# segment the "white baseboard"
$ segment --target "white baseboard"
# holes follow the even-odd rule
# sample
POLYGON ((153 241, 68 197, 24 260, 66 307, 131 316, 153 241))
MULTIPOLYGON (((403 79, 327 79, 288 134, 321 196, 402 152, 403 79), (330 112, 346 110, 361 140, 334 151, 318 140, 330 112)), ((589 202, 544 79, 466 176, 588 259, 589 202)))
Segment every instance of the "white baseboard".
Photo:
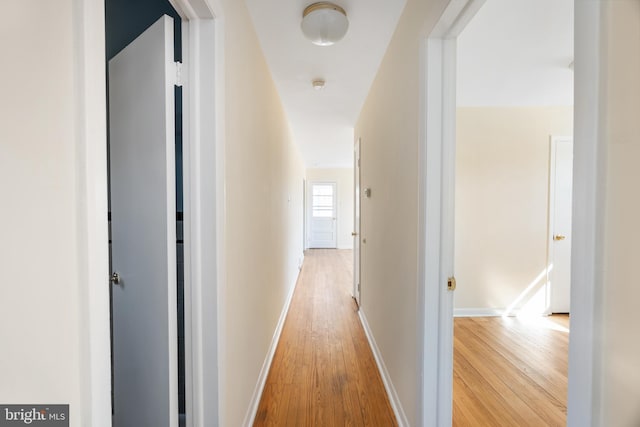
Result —
POLYGON ((298 273, 296 280, 289 293, 282 311, 273 336, 271 344, 261 370, 251 401, 249 408, 242 425, 246 427, 250 427, 253 426, 259 405, 266 382, 273 359, 283 328, 285 320, 289 310, 294 292, 296 288, 299 275, 298 273))
MULTIPOLYGON (((498 317, 502 316, 506 313, 506 309, 502 308, 459 308, 454 310, 454 317, 498 317)), ((509 314, 509 315, 513 315, 513 312, 509 314)))
POLYGON ((379 350, 362 309, 359 309, 358 313, 378 367, 380 373, 399 427, 409 427, 409 423, 405 414, 398 396, 379 350))

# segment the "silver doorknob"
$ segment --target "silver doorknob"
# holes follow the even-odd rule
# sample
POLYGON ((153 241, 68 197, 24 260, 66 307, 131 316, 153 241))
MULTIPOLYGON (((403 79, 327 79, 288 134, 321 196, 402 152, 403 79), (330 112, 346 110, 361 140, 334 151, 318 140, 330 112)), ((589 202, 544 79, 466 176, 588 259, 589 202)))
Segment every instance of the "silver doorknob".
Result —
POLYGON ((113 272, 110 278, 110 282, 114 284, 119 284, 120 282, 120 278, 119 273, 115 272, 113 272))

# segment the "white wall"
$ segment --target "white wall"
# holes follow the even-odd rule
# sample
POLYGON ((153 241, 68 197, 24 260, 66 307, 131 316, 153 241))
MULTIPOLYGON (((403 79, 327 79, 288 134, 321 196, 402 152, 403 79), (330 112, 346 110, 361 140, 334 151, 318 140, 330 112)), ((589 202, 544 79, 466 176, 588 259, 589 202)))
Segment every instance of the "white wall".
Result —
POLYGON ((1 230, 0 261, 3 277, 0 289, 0 378, 0 403, 64 403, 70 405, 71 426, 107 425, 109 410, 109 370, 106 195, 106 171, 101 180, 87 179, 86 168, 94 150, 99 153, 98 171, 105 172, 105 102, 98 104, 98 125, 89 114, 96 106, 82 106, 83 90, 96 90, 97 98, 104 100, 104 87, 99 80, 84 82, 79 71, 86 66, 104 74, 104 56, 98 48, 92 62, 84 63, 79 54, 81 37, 91 36, 98 46, 104 46, 103 8, 98 5, 95 10, 80 1, 64 0, 44 3, 36 0, 9 0, 3 3, 3 11, 9 19, 0 27, 0 46, 12 65, 0 68, 2 98, 0 102, 0 193, 3 201, 0 210, 0 226, 1 230), (93 260, 87 252, 87 239, 98 234, 102 240, 103 256, 93 260), (102 190, 94 200, 84 200, 87 188, 95 185, 102 190), (91 336, 89 326, 96 318, 104 333, 91 336), (87 205, 94 206, 103 219, 86 218, 87 205), (81 25, 83 16, 95 18, 98 24, 89 29, 81 25), (87 279, 95 267, 103 279, 97 282, 87 279), (90 298, 95 293, 102 297, 89 309, 90 298), (90 352, 101 348, 101 355, 90 360, 90 352), (89 230, 88 223, 99 225, 89 230))
POLYGON ((302 160, 292 140, 288 122, 256 36, 244 1, 226 0, 223 9, 225 33, 225 128, 226 132, 225 151, 225 276, 220 295, 223 311, 219 346, 221 350, 220 371, 220 426, 241 426, 247 413, 282 310, 297 278, 299 260, 303 255, 303 200, 302 186, 305 173, 302 160))
POLYGON ((409 0, 406 6, 356 124, 355 138, 361 137, 361 187, 372 189, 371 198, 364 198, 361 207, 361 237, 368 242, 361 247, 361 310, 367 320, 409 425, 417 425, 421 403, 418 398, 420 389, 418 332, 420 323, 417 299, 419 294, 418 281, 418 149, 419 145, 421 76, 420 72, 421 44, 449 1, 443 0, 433 1, 409 0))
MULTIPOLYGON (((549 136, 572 136, 573 107, 458 107, 457 118, 456 164, 456 208, 455 271, 458 286, 455 295, 455 307, 458 312, 483 314, 491 309, 501 311, 515 303, 523 293, 527 294, 515 308, 519 308, 544 287, 547 258, 548 216, 549 136)), ((544 305, 537 304, 536 310, 544 311, 544 305)))
POLYGON ((638 285, 638 261, 640 257, 640 227, 638 221, 640 217, 640 199, 638 195, 638 185, 640 178, 640 54, 640 2, 633 0, 604 2, 604 58, 602 72, 606 82, 604 102, 602 108, 604 130, 601 137, 606 149, 607 163, 606 182, 602 184, 606 190, 605 219, 603 232, 604 242, 604 263, 602 293, 597 303, 602 316, 602 324, 598 326, 603 333, 600 354, 603 363, 602 388, 597 398, 596 408, 601 407, 600 425, 617 426, 640 426, 640 341, 638 337, 640 289, 638 285))
MULTIPOLYGON (((354 218, 354 173, 353 168, 334 168, 328 169, 312 168, 306 170, 308 193, 307 200, 309 205, 307 208, 308 214, 306 219, 310 218, 310 205, 311 199, 310 195, 311 183, 316 182, 336 182, 337 186, 337 224, 338 234, 337 243, 338 249, 353 249, 353 238, 351 234, 353 230, 354 218)), ((307 223, 307 231, 310 226, 307 223)))

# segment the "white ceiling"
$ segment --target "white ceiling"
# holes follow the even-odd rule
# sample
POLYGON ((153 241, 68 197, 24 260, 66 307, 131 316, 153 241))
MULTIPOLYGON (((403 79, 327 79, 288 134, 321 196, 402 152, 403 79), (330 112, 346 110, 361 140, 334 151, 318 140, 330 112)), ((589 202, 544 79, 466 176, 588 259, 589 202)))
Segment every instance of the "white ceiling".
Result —
MULTIPOLYGON (((293 136, 300 149, 307 167, 352 167, 353 128, 405 4, 407 0, 333 0, 346 10, 349 20, 349 30, 343 40, 330 47, 315 46, 303 37, 300 28, 303 9, 317 0, 245 0, 251 15, 265 56, 291 125, 293 136), (326 87, 316 92, 310 83, 317 78, 326 79, 326 87)), ((569 66, 573 59, 573 0, 488 0, 458 38, 458 106, 514 106, 573 105, 573 73, 569 66)))
POLYGON ((263 50, 292 128, 293 136, 299 147, 307 167, 352 167, 353 130, 360 111, 405 4, 407 0, 333 0, 345 9, 349 20, 349 29, 344 39, 332 46, 324 47, 314 45, 305 38, 300 29, 303 9, 317 0, 245 0, 251 15, 263 50), (326 79, 326 87, 320 91, 314 91, 311 82, 317 78, 326 79))
POLYGON ((457 93, 459 106, 567 106, 573 104, 573 71, 568 66, 573 60, 573 0, 487 0, 458 38, 458 70, 457 93))

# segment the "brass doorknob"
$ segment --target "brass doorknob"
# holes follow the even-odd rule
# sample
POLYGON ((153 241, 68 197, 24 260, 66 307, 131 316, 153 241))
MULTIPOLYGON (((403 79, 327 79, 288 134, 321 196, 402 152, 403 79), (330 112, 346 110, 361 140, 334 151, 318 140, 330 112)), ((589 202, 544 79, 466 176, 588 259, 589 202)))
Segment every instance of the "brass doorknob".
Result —
POLYGON ((554 235, 553 239, 555 240, 553 241, 558 241, 565 240, 566 238, 566 236, 562 235, 554 235))

